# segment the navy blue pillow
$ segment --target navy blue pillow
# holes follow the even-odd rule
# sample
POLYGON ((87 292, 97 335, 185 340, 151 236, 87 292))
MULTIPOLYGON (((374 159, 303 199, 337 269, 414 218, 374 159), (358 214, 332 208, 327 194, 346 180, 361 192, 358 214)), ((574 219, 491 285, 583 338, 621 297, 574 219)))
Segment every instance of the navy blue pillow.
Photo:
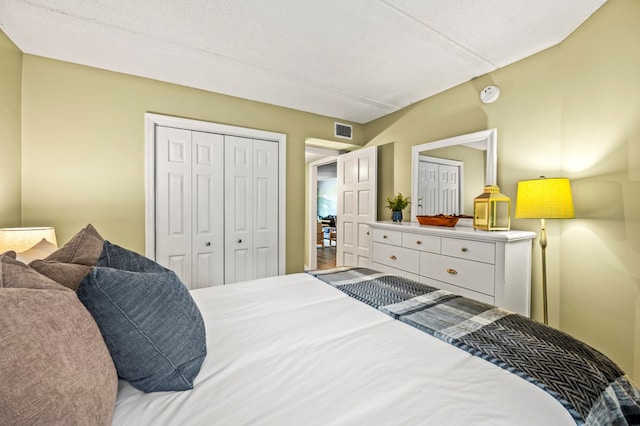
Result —
POLYGON ((174 272, 166 269, 145 257, 106 242, 100 263, 109 264, 113 267, 95 266, 83 280, 77 292, 79 298, 93 316, 101 331, 115 364, 119 377, 128 381, 135 387, 145 392, 162 391, 178 391, 192 389, 194 380, 206 355, 206 340, 204 324, 199 310, 187 289, 174 272), (137 272, 130 269, 155 270, 151 272, 137 272), (116 265, 130 270, 115 269, 116 265))
POLYGON ((152 260, 146 257, 105 240, 103 244, 103 248, 95 266, 107 267, 134 272, 166 272, 170 271, 152 260))

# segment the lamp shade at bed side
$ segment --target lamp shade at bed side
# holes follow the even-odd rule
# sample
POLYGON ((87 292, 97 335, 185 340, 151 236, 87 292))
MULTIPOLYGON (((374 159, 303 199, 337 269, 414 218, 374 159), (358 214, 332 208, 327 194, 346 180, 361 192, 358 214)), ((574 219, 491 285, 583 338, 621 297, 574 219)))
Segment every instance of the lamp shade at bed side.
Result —
POLYGON ((17 252, 22 252, 29 249, 44 239, 57 246, 57 242, 54 227, 25 227, 23 228, 4 228, 0 229, 0 253, 1 253, 11 250, 17 252))

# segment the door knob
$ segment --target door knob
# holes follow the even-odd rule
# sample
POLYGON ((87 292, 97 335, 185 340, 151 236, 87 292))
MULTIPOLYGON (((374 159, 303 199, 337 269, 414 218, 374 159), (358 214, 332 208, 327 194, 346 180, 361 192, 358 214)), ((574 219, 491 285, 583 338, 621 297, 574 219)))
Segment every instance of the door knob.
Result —
POLYGON ((205 246, 207 247, 211 246, 211 243, 209 242, 205 242, 205 246))
POLYGON ((242 243, 242 239, 240 239, 239 238, 238 243, 242 243))

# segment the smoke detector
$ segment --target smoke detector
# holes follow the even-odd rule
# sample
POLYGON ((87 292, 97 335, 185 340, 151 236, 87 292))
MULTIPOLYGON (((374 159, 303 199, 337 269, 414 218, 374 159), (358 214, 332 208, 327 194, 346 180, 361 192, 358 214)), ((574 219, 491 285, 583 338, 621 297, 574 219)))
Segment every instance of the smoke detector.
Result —
POLYGON ((480 92, 480 98, 483 103, 488 104, 493 102, 497 100, 499 96, 500 92, 500 90, 497 86, 491 85, 486 87, 480 92))

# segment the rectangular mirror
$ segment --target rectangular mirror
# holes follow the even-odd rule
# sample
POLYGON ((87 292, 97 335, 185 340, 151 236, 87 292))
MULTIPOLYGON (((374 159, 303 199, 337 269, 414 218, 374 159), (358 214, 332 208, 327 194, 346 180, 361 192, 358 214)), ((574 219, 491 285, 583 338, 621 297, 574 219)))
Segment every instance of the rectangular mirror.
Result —
POLYGON ((497 128, 430 142, 412 147, 411 220, 415 221, 416 215, 435 215, 439 214, 456 215, 473 215, 473 198, 482 193, 484 185, 496 185, 497 157, 496 153, 497 139, 497 128))

